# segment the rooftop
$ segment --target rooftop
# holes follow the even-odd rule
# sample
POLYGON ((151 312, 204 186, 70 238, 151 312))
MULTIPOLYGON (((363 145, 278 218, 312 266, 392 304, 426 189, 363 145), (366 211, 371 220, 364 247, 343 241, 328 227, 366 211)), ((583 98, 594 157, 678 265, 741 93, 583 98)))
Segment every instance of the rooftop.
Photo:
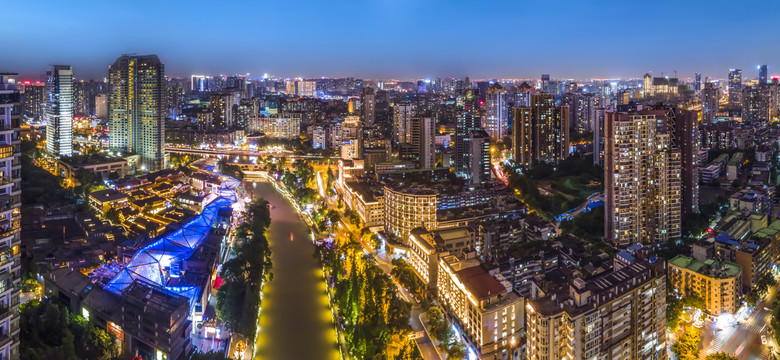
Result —
POLYGON ((90 192, 90 197, 96 199, 94 200, 102 203, 107 202, 124 199, 127 199, 127 195, 123 193, 116 190, 110 189, 96 191, 90 192))
POLYGON ((684 268, 703 275, 715 278, 728 278, 736 276, 741 273, 741 268, 738 264, 726 261, 720 262, 711 259, 703 262, 694 258, 682 255, 678 255, 669 261, 670 264, 680 268, 684 268))

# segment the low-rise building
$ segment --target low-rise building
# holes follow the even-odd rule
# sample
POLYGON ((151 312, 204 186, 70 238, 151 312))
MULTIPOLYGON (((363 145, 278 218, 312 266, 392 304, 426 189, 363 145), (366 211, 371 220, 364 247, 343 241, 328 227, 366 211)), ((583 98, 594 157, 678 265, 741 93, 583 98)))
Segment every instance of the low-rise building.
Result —
POLYGON ((524 325, 524 300, 491 275, 474 260, 461 260, 453 255, 446 255, 439 260, 438 278, 437 285, 439 304, 444 307, 467 341, 469 347, 479 359, 515 359, 520 357, 520 348, 524 325))
POLYGON ((464 252, 473 248, 474 238, 474 233, 467 228, 453 228, 441 230, 428 231, 424 228, 420 227, 412 230, 409 239, 409 249, 408 262, 418 276, 427 287, 429 291, 435 292, 438 274, 439 258, 446 255, 453 254, 460 257, 464 252))
POLYGON ((742 270, 738 264, 727 261, 719 262, 711 259, 703 262, 697 259, 682 255, 679 255, 668 261, 670 290, 675 294, 681 297, 688 296, 698 296, 704 301, 706 312, 713 316, 717 316, 723 312, 735 313, 739 306, 739 299, 742 294, 742 270))
POLYGON ((118 209, 126 207, 128 203, 128 196, 125 194, 116 190, 110 189, 94 191, 89 194, 89 204, 95 211, 101 214, 105 214, 109 209, 113 208, 118 209))

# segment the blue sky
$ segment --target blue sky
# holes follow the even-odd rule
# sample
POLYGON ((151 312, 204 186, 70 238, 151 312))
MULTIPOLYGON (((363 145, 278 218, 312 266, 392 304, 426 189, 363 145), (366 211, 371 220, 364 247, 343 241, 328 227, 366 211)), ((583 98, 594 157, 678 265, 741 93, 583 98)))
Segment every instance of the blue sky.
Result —
POLYGON ((50 64, 72 64, 77 78, 101 78, 107 73, 107 66, 123 53, 157 53, 166 65, 166 73, 172 76, 196 73, 215 74, 251 73, 253 77, 266 73, 282 76, 354 76, 374 78, 460 77, 468 75, 474 78, 538 78, 540 73, 550 73, 553 78, 618 77, 638 77, 649 71, 691 78, 696 71, 715 78, 724 78, 729 67, 742 67, 746 78, 756 77, 756 64, 768 63, 771 74, 780 73, 780 26, 773 18, 780 8, 780 1, 608 1, 562 0, 468 1, 452 0, 260 1, 238 0, 205 1, 141 0, 130 1, 98 0, 47 1, 25 0, 3 4, 4 30, 0 30, 0 71, 14 71, 33 77, 44 72, 50 64))

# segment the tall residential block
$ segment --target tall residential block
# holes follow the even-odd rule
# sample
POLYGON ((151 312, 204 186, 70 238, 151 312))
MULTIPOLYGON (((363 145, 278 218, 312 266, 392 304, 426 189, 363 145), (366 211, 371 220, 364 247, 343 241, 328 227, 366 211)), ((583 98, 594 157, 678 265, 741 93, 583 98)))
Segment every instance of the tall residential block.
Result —
POLYGON ((759 84, 767 84, 768 82, 768 69, 767 65, 760 65, 759 67, 758 65, 759 74, 758 81, 759 79, 759 84))
POLYGON ((164 152, 165 126, 165 96, 166 90, 164 66, 156 55, 121 55, 109 69, 109 145, 112 150, 140 154, 140 168, 143 171, 159 170, 165 167, 164 152))
POLYGON ((431 117, 415 117, 411 119, 411 143, 417 152, 420 169, 429 169, 435 167, 435 119, 431 117))
POLYGON ((526 308, 527 359, 536 360, 580 359, 666 359, 666 279, 661 262, 652 264, 640 261, 614 271, 588 280, 577 278, 569 286, 528 301, 526 308))
POLYGON ((715 84, 711 82, 706 82, 701 92, 702 112, 702 121, 707 124, 712 123, 719 108, 720 93, 720 89, 715 84))
POLYGON ((73 72, 71 66, 67 65, 54 65, 51 70, 46 72, 46 111, 45 115, 46 121, 46 149, 49 154, 56 157, 72 155, 73 121, 73 112, 74 108, 73 95, 74 86, 73 81, 73 72))
POLYGON ((481 184, 491 180, 491 163, 490 142, 491 138, 485 130, 475 130, 470 132, 470 136, 468 140, 470 157, 470 161, 468 165, 468 178, 471 184, 481 184))
POLYGON ((626 113, 612 113, 605 114, 605 156, 604 160, 605 180, 605 240, 622 247, 638 243, 655 244, 680 239, 681 213, 681 151, 673 146, 666 122, 662 119, 657 119, 656 114, 626 113))
POLYGON ((29 122, 39 123, 45 121, 46 106, 46 102, 45 98, 46 94, 46 85, 40 82, 30 83, 25 82, 24 89, 22 95, 23 117, 29 122))
POLYGON ((401 103, 397 103, 393 105, 393 132, 392 136, 395 143, 411 143, 411 126, 412 112, 413 108, 411 104, 407 102, 403 102, 401 103))
POLYGON ((507 105, 507 90, 497 83, 487 88, 486 99, 487 108, 485 121, 483 121, 483 126, 485 130, 491 138, 499 140, 508 134, 508 123, 509 113, 507 105))
POLYGON ((20 234, 21 214, 20 205, 21 187, 20 152, 19 148, 20 118, 21 111, 20 100, 20 95, 13 76, 17 74, 0 73, 0 175, 3 180, 0 186, 0 194, 5 200, 0 208, 0 272, 2 276, 0 283, 0 358, 15 360, 19 359, 19 314, 21 270, 20 259, 20 234))
POLYGON ((555 164, 569 155, 569 106, 555 106, 554 95, 545 93, 530 95, 530 107, 513 107, 513 148, 515 160, 520 166, 529 167, 536 161, 555 164))
POLYGON ((456 101, 457 109, 456 129, 455 140, 455 171, 458 176, 464 178, 468 178, 471 155, 469 144, 469 139, 471 131, 482 130, 480 119, 478 97, 472 89, 468 89, 459 94, 456 101))

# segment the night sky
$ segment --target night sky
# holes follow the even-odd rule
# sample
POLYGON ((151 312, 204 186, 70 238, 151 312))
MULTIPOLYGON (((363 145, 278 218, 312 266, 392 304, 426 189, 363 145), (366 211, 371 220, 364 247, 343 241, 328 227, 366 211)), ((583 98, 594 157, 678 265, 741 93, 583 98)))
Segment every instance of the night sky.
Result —
POLYGON ((550 73, 553 78, 593 78, 639 77, 646 72, 692 78, 695 71, 714 78, 725 78, 729 68, 743 68, 744 79, 756 78, 758 63, 769 64, 770 74, 780 73, 780 28, 774 18, 780 8, 778 1, 631 1, 543 0, 485 1, 367 0, 345 1, 263 1, 241 0, 201 1, 47 1, 27 0, 3 2, 3 29, 0 33, 0 71, 18 72, 34 80, 51 64, 71 64, 78 79, 101 78, 107 75, 107 66, 123 53, 158 54, 166 66, 168 76, 186 76, 193 73, 270 75, 283 76, 354 76, 372 78, 462 77, 481 78, 538 78, 540 73, 550 73))

